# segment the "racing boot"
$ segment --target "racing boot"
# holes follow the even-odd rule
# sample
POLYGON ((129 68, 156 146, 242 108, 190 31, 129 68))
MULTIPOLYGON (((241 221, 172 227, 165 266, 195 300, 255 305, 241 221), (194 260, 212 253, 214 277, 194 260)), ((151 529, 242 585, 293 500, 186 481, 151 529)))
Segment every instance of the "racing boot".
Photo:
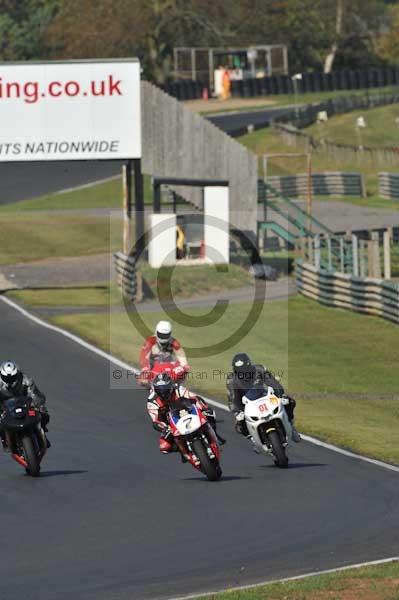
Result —
POLYGON ((294 420, 291 421, 292 433, 291 438, 293 442, 298 443, 301 441, 301 437, 299 433, 296 429, 294 424, 294 420))
POLYGON ((215 433, 218 442, 220 446, 222 446, 226 443, 226 439, 220 436, 220 435, 217 431, 216 415, 214 410, 210 409, 211 408, 205 408, 207 409, 203 409, 203 413, 207 418, 208 421, 215 433))
POLYGON ((3 449, 6 452, 10 452, 10 450, 7 444, 7 442, 4 433, 0 433, 0 437, 3 449))
POLYGON ((48 429, 46 425, 42 426, 47 449, 51 447, 51 444, 47 436, 48 429))
POLYGON ((235 413, 235 420, 236 418, 235 426, 235 430, 239 433, 248 438, 250 438, 249 432, 245 421, 244 413, 245 412, 242 411, 235 413))
POLYGON ((260 454, 260 451, 256 445, 254 440, 252 436, 250 435, 246 435, 247 439, 252 443, 252 449, 254 453, 259 454, 260 454))

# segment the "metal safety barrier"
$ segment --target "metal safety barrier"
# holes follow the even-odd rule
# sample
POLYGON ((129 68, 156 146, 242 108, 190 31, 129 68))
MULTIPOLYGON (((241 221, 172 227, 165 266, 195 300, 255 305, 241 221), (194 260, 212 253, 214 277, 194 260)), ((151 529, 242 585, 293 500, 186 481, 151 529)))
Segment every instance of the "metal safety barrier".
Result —
POLYGON ((379 189, 379 196, 388 199, 399 200, 399 174, 393 173, 382 172, 378 173, 379 189))
POLYGON ((306 297, 315 300, 324 305, 346 309, 383 318, 399 325, 399 284, 378 279, 356 277, 352 275, 335 272, 330 272, 299 260, 295 264, 296 284, 299 292, 306 297))
MULTIPOLYGON (((311 192, 313 196, 320 196, 324 195, 337 196, 346 196, 365 197, 366 192, 362 174, 349 172, 326 172, 322 173, 313 173, 311 177, 312 187, 311 192)), ((304 172, 299 174, 284 176, 267 176, 267 182, 278 192, 292 198, 306 198, 308 195, 308 182, 309 176, 304 172)), ((273 197, 272 192, 269 196, 273 197)), ((399 186, 399 177, 398 179, 398 188, 399 186)))
POLYGON ((123 295, 132 301, 136 300, 137 288, 136 263, 134 256, 128 256, 120 252, 114 253, 114 263, 116 274, 117 282, 122 291, 123 295))

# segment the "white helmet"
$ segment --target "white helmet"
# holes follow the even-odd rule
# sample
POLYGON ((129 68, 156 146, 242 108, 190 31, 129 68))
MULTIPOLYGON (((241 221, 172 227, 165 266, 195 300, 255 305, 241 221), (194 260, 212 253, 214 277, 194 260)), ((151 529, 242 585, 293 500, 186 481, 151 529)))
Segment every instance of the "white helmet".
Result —
POLYGON ((156 340, 160 346, 165 346, 171 341, 172 337, 172 324, 168 321, 159 321, 156 327, 155 332, 156 340))
POLYGON ((9 387, 13 387, 21 377, 21 372, 17 365, 12 361, 4 361, 0 366, 0 376, 4 383, 9 387))

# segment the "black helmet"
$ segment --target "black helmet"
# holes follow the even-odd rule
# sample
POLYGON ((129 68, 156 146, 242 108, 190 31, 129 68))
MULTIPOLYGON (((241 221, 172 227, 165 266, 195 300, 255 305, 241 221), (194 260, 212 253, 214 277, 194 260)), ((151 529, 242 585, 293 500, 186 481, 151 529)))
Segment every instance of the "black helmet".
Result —
POLYGON ((8 388, 12 388, 16 386, 22 379, 22 373, 14 361, 7 360, 0 365, 0 377, 2 381, 6 384, 8 388))
POLYGON ((232 362, 232 366, 234 373, 236 373, 244 370, 252 365, 250 357, 245 353, 238 353, 233 357, 232 362))
POLYGON ((234 374, 239 378, 249 382, 255 380, 256 368, 252 363, 250 357, 245 353, 238 353, 233 357, 232 362, 232 366, 234 374))
POLYGON ((153 388, 156 394, 164 401, 169 401, 174 387, 173 381, 170 376, 166 373, 159 373, 155 378, 153 382, 153 388))

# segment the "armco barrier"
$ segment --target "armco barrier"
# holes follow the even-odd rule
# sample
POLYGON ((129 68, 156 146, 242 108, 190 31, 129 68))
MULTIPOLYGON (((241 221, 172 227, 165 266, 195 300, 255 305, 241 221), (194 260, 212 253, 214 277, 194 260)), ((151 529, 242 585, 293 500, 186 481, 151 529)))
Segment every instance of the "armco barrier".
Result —
POLYGON ((399 200, 399 173, 395 174, 383 172, 378 173, 379 187, 379 196, 388 199, 399 200))
MULTIPOLYGON (((312 181, 312 196, 321 196, 325 195, 332 196, 345 196, 366 197, 366 192, 363 178, 360 173, 342 172, 327 172, 323 173, 313 173, 311 177, 312 181)), ((288 176, 267 176, 267 182, 278 192, 292 198, 300 198, 307 197, 308 193, 308 175, 304 173, 288 176)))
POLYGON ((127 256, 121 252, 114 253, 114 263, 118 285, 122 290, 123 295, 132 301, 136 300, 137 285, 136 276, 136 264, 134 256, 127 256))
POLYGON ((355 277, 350 275, 318 269, 312 265, 297 260, 295 265, 296 271, 296 282, 298 290, 301 294, 328 306, 352 310, 358 312, 381 317, 399 325, 399 284, 377 279, 355 277))
POLYGON ((377 92, 372 94, 342 96, 317 103, 296 107, 280 116, 275 120, 279 123, 289 122, 294 123, 297 128, 304 128, 316 122, 319 111, 325 111, 329 117, 335 115, 347 113, 355 110, 366 109, 398 103, 399 101, 399 93, 387 92, 377 92))

